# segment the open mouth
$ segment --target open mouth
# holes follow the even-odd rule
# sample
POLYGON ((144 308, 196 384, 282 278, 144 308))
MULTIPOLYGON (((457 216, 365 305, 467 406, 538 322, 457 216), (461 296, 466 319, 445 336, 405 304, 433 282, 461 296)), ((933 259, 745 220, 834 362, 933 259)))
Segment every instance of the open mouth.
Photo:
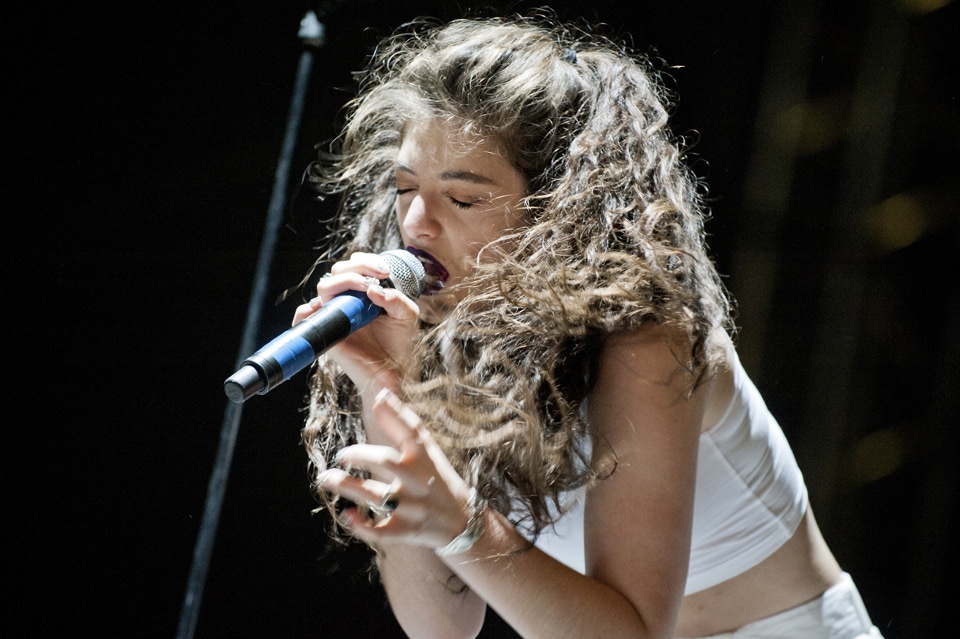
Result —
POLYGON ((442 289, 450 274, 443 265, 431 255, 425 251, 412 247, 407 246, 407 251, 416 257, 422 264, 424 268, 426 276, 424 281, 423 294, 428 295, 435 293, 442 289))

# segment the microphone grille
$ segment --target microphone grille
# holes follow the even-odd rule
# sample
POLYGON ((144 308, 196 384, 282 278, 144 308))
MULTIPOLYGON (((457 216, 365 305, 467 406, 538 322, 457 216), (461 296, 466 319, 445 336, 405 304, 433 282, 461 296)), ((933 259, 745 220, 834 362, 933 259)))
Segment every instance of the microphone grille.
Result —
POLYGON ((425 270, 423 264, 411 253, 405 250, 399 249, 384 252, 380 255, 385 260, 391 271, 390 281, 394 288, 399 290, 412 299, 416 299, 422 294, 425 277, 425 270))

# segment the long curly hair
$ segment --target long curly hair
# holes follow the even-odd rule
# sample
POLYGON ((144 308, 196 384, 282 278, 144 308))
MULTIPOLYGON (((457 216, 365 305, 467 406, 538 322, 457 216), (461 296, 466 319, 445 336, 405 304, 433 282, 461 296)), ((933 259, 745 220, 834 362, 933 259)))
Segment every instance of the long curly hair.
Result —
MULTIPOLYGON (((466 297, 441 322, 422 328, 415 366, 403 381, 402 392, 464 477, 473 483, 489 503, 534 538, 563 511, 563 494, 609 475, 616 455, 589 439, 581 408, 590 390, 601 347, 608 336, 650 322, 669 325, 688 336, 689 350, 675 355, 690 372, 690 392, 723 361, 721 332, 732 331, 729 300, 706 249, 703 224, 706 214, 701 185, 685 163, 682 143, 668 128, 669 96, 651 60, 585 27, 562 24, 541 15, 455 21, 445 25, 423 20, 408 24, 382 43, 359 79, 359 94, 345 107, 346 121, 336 152, 317 165, 311 177, 323 194, 340 194, 339 226, 324 261, 355 251, 379 252, 402 247, 395 211, 395 162, 406 122, 443 118, 470 134, 494 138, 530 186, 524 202, 528 225, 484 250, 496 252, 497 260, 479 260, 466 297)), ((333 362, 321 357, 313 375, 303 440, 314 472, 325 469, 338 449, 365 440, 357 391, 333 362)), ((333 511, 337 505, 321 490, 316 491, 333 511)))

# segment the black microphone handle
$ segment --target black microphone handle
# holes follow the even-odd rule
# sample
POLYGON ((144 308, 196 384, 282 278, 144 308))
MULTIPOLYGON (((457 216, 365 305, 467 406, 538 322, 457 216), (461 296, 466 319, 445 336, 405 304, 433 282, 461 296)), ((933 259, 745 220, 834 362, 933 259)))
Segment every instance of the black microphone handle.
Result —
POLYGON ((370 302, 364 294, 353 292, 339 295, 314 313, 270 342, 244 361, 240 369, 224 382, 224 390, 229 399, 237 403, 242 402, 255 394, 265 394, 309 365, 325 351, 380 314, 381 309, 370 302))

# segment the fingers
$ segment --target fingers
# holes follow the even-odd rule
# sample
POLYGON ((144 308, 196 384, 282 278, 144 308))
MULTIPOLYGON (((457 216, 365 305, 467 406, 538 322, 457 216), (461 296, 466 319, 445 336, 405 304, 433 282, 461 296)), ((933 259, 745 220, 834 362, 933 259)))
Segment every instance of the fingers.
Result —
POLYGON ((437 462, 427 452, 423 442, 429 438, 429 433, 421 427, 419 418, 415 412, 405 405, 390 390, 384 389, 377 396, 373 409, 378 426, 392 446, 357 444, 343 448, 336 454, 336 462, 343 468, 364 471, 384 482, 392 482, 395 492, 401 491, 406 495, 421 497, 429 493, 437 477, 437 462))
POLYGON ((337 296, 350 291, 355 291, 367 294, 367 297, 379 305, 383 303, 385 296, 379 279, 369 276, 364 276, 357 273, 348 273, 338 276, 324 276, 317 285, 317 296, 296 308, 292 324, 295 325, 321 308, 337 296))
POLYGON ((320 479, 321 485, 324 489, 356 504, 344 509, 339 515, 339 519, 358 538, 372 546, 380 542, 382 529, 396 528, 393 521, 393 514, 400 505, 392 496, 387 485, 373 480, 364 480, 356 478, 339 469, 332 469, 324 472, 320 479))
POLYGON ((357 504, 372 505, 385 510, 395 510, 399 505, 399 496, 393 488, 393 484, 375 480, 355 477, 340 469, 327 469, 319 478, 320 486, 329 492, 337 494, 357 504), (387 507, 389 501, 393 501, 392 508, 387 507))
POLYGON ((416 453, 430 458, 433 471, 451 484, 463 483, 443 452, 428 430, 424 428, 418 415, 387 388, 379 392, 373 407, 373 413, 381 430, 402 453, 416 453))
POLYGON ((324 489, 356 504, 342 511, 340 515, 341 521, 359 538, 369 544, 375 544, 387 538, 419 533, 428 516, 426 503, 422 499, 413 497, 397 486, 397 482, 387 483, 377 480, 357 478, 340 469, 329 469, 320 476, 320 484, 324 489))
POLYGON ((385 388, 380 391, 376 397, 373 407, 373 412, 383 432, 393 444, 400 449, 404 443, 422 442, 422 437, 427 433, 421 428, 419 416, 402 402, 393 392, 385 388))
POLYGON ((312 314, 317 310, 322 307, 322 301, 319 296, 312 299, 308 302, 297 307, 293 318, 292 325, 296 325, 312 314))
POLYGON ((358 273, 375 278, 379 280, 386 279, 391 275, 391 271, 386 261, 379 254, 360 252, 355 252, 346 260, 335 263, 331 268, 330 275, 335 276, 347 273, 358 273))
POLYGON ((346 447, 339 452, 336 458, 337 463, 344 469, 365 471, 380 481, 394 486, 394 492, 401 492, 406 495, 422 496, 428 493, 435 480, 435 470, 430 463, 419 442, 410 440, 401 451, 392 447, 361 444, 346 447))
POLYGON ((391 274, 390 268, 379 254, 357 252, 352 254, 348 260, 335 263, 328 274, 320 278, 316 286, 317 294, 313 299, 297 308, 294 315, 293 324, 297 324, 335 297, 349 291, 363 292, 374 304, 383 308, 390 317, 407 320, 417 317, 419 309, 415 303, 396 289, 381 286, 381 282, 388 279, 391 274))
POLYGON ((383 258, 379 255, 370 253, 355 252, 347 260, 334 263, 328 273, 317 282, 317 297, 325 302, 342 293, 351 290, 362 292, 366 292, 374 286, 379 286, 381 281, 389 278, 391 274, 389 267, 383 258))

